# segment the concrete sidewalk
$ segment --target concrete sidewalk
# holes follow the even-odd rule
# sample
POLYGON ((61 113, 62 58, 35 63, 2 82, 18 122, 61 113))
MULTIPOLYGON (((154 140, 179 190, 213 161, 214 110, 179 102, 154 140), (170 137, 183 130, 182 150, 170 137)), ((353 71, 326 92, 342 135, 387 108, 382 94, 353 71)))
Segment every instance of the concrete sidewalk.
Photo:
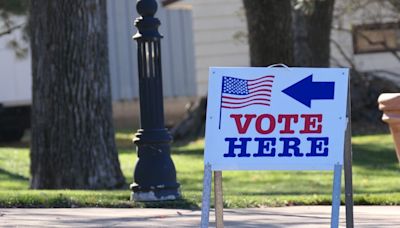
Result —
MULTIPOLYGON (((196 211, 175 209, 120 209, 98 208, 80 208, 76 209, 0 209, 0 227, 139 227, 168 227, 172 228, 189 227, 199 227, 200 219, 200 211, 196 211)), ((264 227, 269 228, 298 227, 330 227, 330 206, 293 206, 291 207, 268 208, 246 209, 226 209, 224 212, 224 220, 225 227, 234 227, 247 228, 264 227)), ((354 208, 355 216, 355 227, 388 227, 393 228, 400 227, 400 206, 358 206, 354 208)), ((341 218, 340 227, 345 227, 344 208, 341 206, 341 218)), ((210 227, 214 227, 214 214, 210 213, 210 227)))

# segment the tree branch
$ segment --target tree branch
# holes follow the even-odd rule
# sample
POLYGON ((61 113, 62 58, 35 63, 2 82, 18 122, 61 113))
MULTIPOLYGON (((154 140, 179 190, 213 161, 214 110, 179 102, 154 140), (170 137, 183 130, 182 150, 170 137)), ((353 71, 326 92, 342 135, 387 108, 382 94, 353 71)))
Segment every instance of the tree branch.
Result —
POLYGON ((347 56, 345 52, 341 46, 338 42, 332 39, 330 39, 331 42, 343 57, 346 61, 350 64, 351 68, 356 69, 356 66, 355 65, 349 56, 347 56))
MULTIPOLYGON (((382 45, 385 49, 385 51, 390 52, 400 63, 400 56, 397 50, 394 50, 389 47, 385 41, 374 41, 369 38, 369 37, 364 34, 360 32, 360 33, 357 34, 361 36, 361 38, 362 38, 368 42, 368 44, 373 45, 382 45)), ((331 28, 340 31, 348 32, 348 33, 352 34, 352 31, 348 29, 338 28, 331 28)))
POLYGON ((20 24, 12 27, 9 27, 7 30, 0 32, 0 37, 4 35, 6 35, 12 33, 13 31, 22 27, 26 24, 24 23, 20 24))

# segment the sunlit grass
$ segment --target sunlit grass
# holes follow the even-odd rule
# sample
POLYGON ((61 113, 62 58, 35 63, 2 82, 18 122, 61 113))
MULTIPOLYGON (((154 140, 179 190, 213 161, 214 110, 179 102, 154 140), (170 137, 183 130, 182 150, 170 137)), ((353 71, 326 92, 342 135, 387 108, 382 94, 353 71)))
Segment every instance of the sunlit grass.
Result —
MULTIPOLYGON (((162 207, 199 208, 201 199, 203 172, 203 140, 198 140, 187 145, 172 147, 172 155, 177 171, 177 176, 183 195, 183 200, 173 202, 155 203, 136 203, 129 201, 130 189, 109 191, 59 190, 29 190, 29 150, 28 146, 16 147, 0 147, 0 207, 97 207, 162 207)), ((256 207, 267 206, 300 205, 331 204, 332 172, 326 171, 300 171, 293 172, 287 171, 223 171, 224 207, 256 207)), ((394 150, 391 135, 353 136, 353 170, 354 200, 356 204, 385 205, 400 205, 400 170, 394 150)), ((123 131, 116 134, 121 168, 128 184, 132 183, 133 171, 137 156, 132 142, 133 132, 123 131)))

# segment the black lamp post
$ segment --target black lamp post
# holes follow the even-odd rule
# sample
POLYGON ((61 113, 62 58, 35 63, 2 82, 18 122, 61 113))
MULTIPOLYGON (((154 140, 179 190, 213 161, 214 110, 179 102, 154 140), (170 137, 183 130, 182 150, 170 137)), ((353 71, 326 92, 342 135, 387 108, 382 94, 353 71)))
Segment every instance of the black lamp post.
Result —
POLYGON ((179 183, 177 183, 175 167, 170 156, 170 145, 172 138, 164 124, 162 81, 161 58, 160 42, 162 35, 157 31, 161 21, 154 17, 157 10, 157 2, 154 0, 138 0, 136 6, 138 13, 142 16, 135 19, 135 25, 139 31, 132 37, 137 41, 138 47, 139 94, 140 102, 140 119, 141 129, 138 130, 133 141, 137 145, 138 155, 138 160, 135 167, 134 176, 134 182, 131 186, 132 191, 131 199, 137 201, 150 201, 173 200, 180 197, 179 183))

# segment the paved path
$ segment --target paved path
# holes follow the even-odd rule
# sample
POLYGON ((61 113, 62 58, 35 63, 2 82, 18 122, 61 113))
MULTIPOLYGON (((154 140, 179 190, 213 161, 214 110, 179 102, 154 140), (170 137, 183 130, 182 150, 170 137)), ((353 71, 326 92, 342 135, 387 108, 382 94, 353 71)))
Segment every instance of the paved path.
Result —
MULTIPOLYGON (((167 227, 171 228, 190 227, 199 227, 200 211, 196 211, 175 209, 120 209, 98 208, 60 209, 0 209, 0 227, 139 227, 167 227)), ((225 227, 251 228, 260 227, 266 228, 301 227, 307 228, 316 227, 320 228, 325 227, 329 227, 330 221, 330 213, 331 207, 327 206, 294 206, 292 207, 269 208, 247 209, 228 209, 224 211, 225 227)), ((374 228, 378 227, 383 228, 388 227, 393 228, 400 227, 400 206, 358 206, 354 208, 355 216, 355 227, 374 228)), ((345 227, 344 218, 344 208, 341 206, 341 220, 340 227, 345 227)), ((210 227, 214 227, 214 214, 210 213, 211 220, 210 227)))

